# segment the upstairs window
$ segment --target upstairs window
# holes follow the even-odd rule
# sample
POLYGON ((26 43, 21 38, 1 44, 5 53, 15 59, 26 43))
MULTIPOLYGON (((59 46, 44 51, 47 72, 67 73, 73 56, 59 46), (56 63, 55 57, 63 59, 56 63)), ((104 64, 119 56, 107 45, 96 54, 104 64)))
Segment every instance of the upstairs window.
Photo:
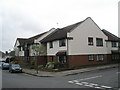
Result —
POLYGON ((66 46, 66 40, 64 39, 60 40, 59 41, 59 47, 66 46))
POLYGON ((117 42, 112 42, 112 47, 117 47, 117 42))
POLYGON ((53 42, 49 42, 49 48, 53 48, 53 42))
POLYGON ((96 38, 96 46, 103 46, 103 39, 101 38, 96 38))
POLYGON ((22 51, 21 46, 18 46, 18 50, 21 51, 22 51))
POLYGON ((92 37, 88 37, 88 45, 94 46, 93 45, 93 38, 92 37))

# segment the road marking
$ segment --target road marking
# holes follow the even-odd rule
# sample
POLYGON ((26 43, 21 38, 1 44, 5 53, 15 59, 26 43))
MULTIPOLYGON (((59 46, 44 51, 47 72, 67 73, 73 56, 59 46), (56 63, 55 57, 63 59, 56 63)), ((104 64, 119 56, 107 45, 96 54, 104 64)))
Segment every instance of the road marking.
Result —
POLYGON ((89 85, 85 85, 83 86, 93 87, 95 86, 89 85))
POLYGON ((68 81, 68 83, 75 83, 72 81, 68 81))
POLYGON ((98 86, 98 84, 90 83, 89 84, 94 86, 98 86))
POLYGON ((76 83, 80 81, 77 80, 73 80, 73 82, 77 82, 76 83))
POLYGON ((100 87, 107 88, 111 88, 113 87, 106 86, 102 86, 100 87))
POLYGON ((84 85, 81 83, 74 83, 78 85, 84 85))
POLYGON ((68 81, 68 83, 79 85, 80 85, 92 88, 103 89, 112 89, 112 87, 107 86, 103 85, 99 85, 95 83, 83 82, 79 82, 76 80, 72 80, 74 81, 68 81))
POLYGON ((78 82, 86 80, 98 78, 103 76, 101 75, 97 76, 87 78, 74 80, 70 80, 77 83, 78 82))
MULTIPOLYGON (((82 82, 80 81, 85 81, 86 80, 98 78, 102 77, 102 75, 98 75, 100 76, 96 76, 87 78, 79 79, 68 81, 68 83, 70 83, 78 85, 82 85, 88 87, 100 89, 112 89, 112 87, 107 86, 103 85, 99 85, 95 83, 86 82, 82 82)), ((119 73, 120 73, 120 72, 116 72, 119 73)))
POLYGON ((101 87, 95 87, 93 88, 101 89, 101 87))
POLYGON ((116 72, 116 74, 120 74, 120 72, 116 72))
POLYGON ((89 78, 79 79, 76 81, 81 81, 86 80, 98 78, 103 76, 101 75, 98 76, 90 77, 89 78))
POLYGON ((81 82, 81 83, 85 84, 89 84, 86 82, 81 82))

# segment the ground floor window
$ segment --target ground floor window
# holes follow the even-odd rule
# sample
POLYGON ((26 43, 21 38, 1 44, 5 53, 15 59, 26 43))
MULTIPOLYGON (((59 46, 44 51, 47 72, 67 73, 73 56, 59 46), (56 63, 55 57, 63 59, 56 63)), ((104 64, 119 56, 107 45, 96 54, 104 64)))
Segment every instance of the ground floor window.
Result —
POLYGON ((33 55, 32 60, 36 60, 36 57, 38 56, 34 56, 33 55))
POLYGON ((57 61, 61 63, 66 63, 67 61, 67 60, 66 56, 57 56, 57 61))
POLYGON ((94 59, 94 55, 88 55, 88 59, 89 61, 93 61, 94 59))
POLYGON ((112 56, 112 60, 118 60, 119 58, 119 54, 113 54, 112 56))
POLYGON ((103 61, 104 59, 104 55, 97 55, 96 59, 97 57, 97 61, 103 61))
POLYGON ((22 60, 27 61, 31 58, 24 56, 23 55, 22 60))
POLYGON ((50 56, 50 62, 53 62, 53 56, 50 56))

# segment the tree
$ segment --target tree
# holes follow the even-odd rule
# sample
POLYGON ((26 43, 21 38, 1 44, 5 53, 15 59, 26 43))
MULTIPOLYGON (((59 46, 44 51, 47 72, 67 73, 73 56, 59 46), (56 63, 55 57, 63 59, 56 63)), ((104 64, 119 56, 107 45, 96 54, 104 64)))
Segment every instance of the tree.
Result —
POLYGON ((46 53, 46 47, 44 45, 34 44, 33 46, 32 44, 32 49, 34 53, 33 52, 34 56, 36 56, 45 55, 46 53))
POLYGON ((38 72, 38 65, 37 56, 43 55, 46 54, 46 50, 45 46, 39 44, 36 44, 32 45, 32 47, 33 53, 37 62, 37 74, 38 72))

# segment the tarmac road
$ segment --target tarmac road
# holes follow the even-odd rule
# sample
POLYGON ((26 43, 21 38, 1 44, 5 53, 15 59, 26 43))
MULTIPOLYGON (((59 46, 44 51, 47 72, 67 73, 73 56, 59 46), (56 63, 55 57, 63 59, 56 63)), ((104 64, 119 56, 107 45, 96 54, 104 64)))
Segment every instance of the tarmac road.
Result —
POLYGON ((110 69, 98 70, 97 70, 89 72, 82 73, 74 75, 58 77, 38 77, 30 75, 23 73, 12 73, 12 74, 7 71, 9 70, 3 70, 2 77, 2 88, 93 88, 104 89, 108 89, 112 90, 113 89, 118 90, 118 74, 120 74, 120 72, 118 72, 118 68, 108 68, 110 69))

